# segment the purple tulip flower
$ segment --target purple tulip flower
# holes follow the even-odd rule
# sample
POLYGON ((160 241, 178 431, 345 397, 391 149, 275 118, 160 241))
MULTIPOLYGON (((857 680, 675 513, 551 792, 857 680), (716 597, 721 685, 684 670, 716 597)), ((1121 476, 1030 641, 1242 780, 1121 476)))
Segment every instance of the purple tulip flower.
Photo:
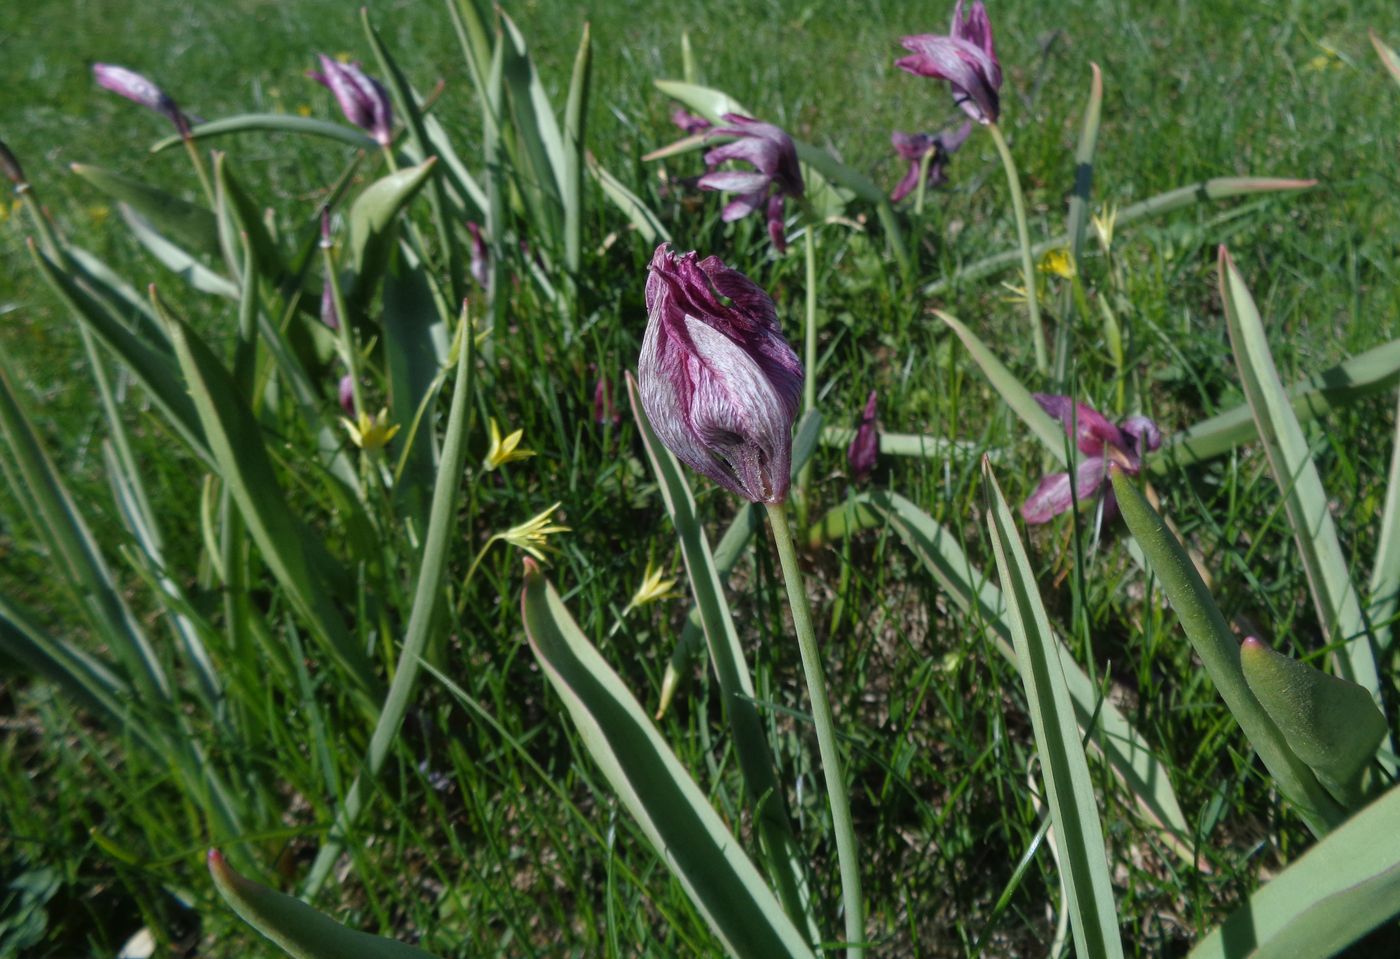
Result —
POLYGON ((1098 497, 1102 489, 1105 518, 1116 514, 1116 501, 1111 487, 1106 483, 1110 461, 1131 475, 1139 474, 1143 457, 1161 446, 1161 432, 1153 421, 1143 416, 1131 416, 1116 427, 1099 412, 1068 397, 1036 393, 1033 397, 1045 411, 1060 420, 1084 457, 1077 466, 1072 500, 1069 473, 1057 473, 1045 477, 1021 508, 1022 517, 1030 524, 1043 523, 1070 509, 1074 501, 1085 502, 1098 497))
POLYGON ((999 115, 999 91, 1002 81, 1001 69, 995 52, 992 29, 982 0, 974 2, 970 12, 964 17, 962 0, 957 0, 949 35, 926 34, 903 37, 900 43, 913 54, 896 61, 896 66, 915 75, 946 80, 950 83, 955 101, 971 118, 982 124, 996 123, 999 115))
POLYGON ((879 439, 876 417, 877 409, 877 393, 873 389, 869 394, 864 410, 855 434, 847 450, 848 464, 852 479, 858 483, 866 479, 875 467, 878 455, 879 439))
POLYGON ((688 135, 694 135, 707 132, 712 128, 713 124, 704 117, 693 114, 681 107, 676 107, 670 115, 671 121, 683 132, 688 135))
POLYGON ((364 73, 358 64, 343 64, 323 54, 317 54, 323 71, 308 71, 307 76, 328 88, 333 94, 347 120, 366 131, 382 146, 388 146, 392 139, 393 114, 389 94, 378 81, 364 73))
POLYGON ((710 168, 729 160, 743 161, 753 165, 754 171, 738 170, 713 171, 702 176, 697 183, 699 189, 732 192, 740 195, 725 206, 721 218, 726 222, 737 220, 753 212, 766 203, 766 213, 769 236, 780 254, 786 250, 784 230, 784 197, 801 197, 804 192, 804 183, 793 142, 789 135, 779 127, 737 114, 723 114, 729 126, 712 129, 709 136, 734 136, 737 140, 709 151, 703 159, 710 168))
POLYGON ((926 185, 932 189, 948 181, 944 168, 950 157, 965 141, 971 133, 972 122, 965 122, 957 131, 943 131, 938 134, 893 132, 891 141, 898 154, 910 164, 907 172, 891 194, 891 202, 898 202, 917 188, 923 157, 932 153, 927 170, 926 185))
POLYGON ((640 398, 647 417, 659 438, 682 462, 752 502, 781 503, 786 499, 790 481, 791 429, 800 401, 804 372, 798 356, 782 335, 774 303, 760 287, 713 255, 701 261, 693 251, 677 256, 663 243, 654 254, 646 287, 647 327, 638 366, 640 398))
POLYGON ((93 75, 98 85, 163 115, 173 123, 182 137, 188 137, 190 133, 189 122, 171 97, 145 76, 123 67, 109 64, 97 63, 92 66, 93 75))

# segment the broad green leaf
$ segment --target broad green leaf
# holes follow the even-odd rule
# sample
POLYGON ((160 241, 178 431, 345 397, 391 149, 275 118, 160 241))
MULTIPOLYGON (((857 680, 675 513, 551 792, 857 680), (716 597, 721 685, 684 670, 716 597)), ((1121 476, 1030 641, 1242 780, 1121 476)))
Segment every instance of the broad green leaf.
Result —
POLYGON ((1386 721, 1367 690, 1353 682, 1329 675, 1280 653, 1251 636, 1241 646, 1241 664, 1246 683, 1283 734, 1292 750, 1317 774, 1320 782, 1343 804, 1354 809, 1361 801, 1361 775, 1376 758, 1376 750, 1387 734, 1386 721))
POLYGON ((1284 795, 1294 802, 1314 833, 1320 836, 1345 819, 1345 813, 1318 782, 1317 777, 1289 746, 1285 737, 1249 689, 1241 667, 1239 646, 1185 549, 1127 475, 1117 469, 1109 470, 1121 514, 1182 623, 1187 636, 1217 690, 1284 795))
MULTIPOLYGON (((1064 644, 1057 640, 1060 663, 1079 729, 1091 732, 1090 745, 1096 748, 1138 801, 1140 808, 1163 829, 1166 840, 1187 864, 1194 861, 1189 845, 1190 831, 1172 786, 1168 767, 1157 759, 1146 742, 1112 702, 1104 698, 1064 644)), ((851 501, 854 509, 868 508, 879 512, 954 602, 975 621, 985 624, 998 651, 1010 662, 1018 663, 1009 630, 1004 595, 969 561, 955 537, 909 500, 890 491, 860 494, 851 501)))
POLYGON ((1395 81, 1400 84, 1400 55, 1391 47, 1381 40, 1374 30, 1368 30, 1371 41, 1385 67, 1395 81))
MULTIPOLYGON (((720 688, 751 807, 756 820, 763 854, 787 914, 796 923, 812 926, 801 849, 793 838, 784 792, 776 774, 762 720, 755 705, 750 670, 738 637, 709 544, 695 509, 695 501, 677 460, 655 435, 640 403, 635 381, 629 371, 626 381, 630 406, 669 515, 677 532, 689 582, 720 688)), ((808 928, 813 940, 820 938, 815 928, 808 928)))
POLYGON ((502 76, 509 98, 513 127, 521 148, 514 160, 517 183, 530 202, 538 228, 552 241, 561 241, 564 159, 564 142, 551 104, 520 31, 506 13, 497 7, 500 29, 498 44, 503 49, 502 76))
POLYGON ((586 154, 587 169, 603 189, 605 195, 627 216, 643 241, 649 247, 659 243, 672 241, 670 233, 644 201, 629 189, 619 180, 599 164, 590 152, 586 154))
MULTIPOLYGON (((289 270, 255 203, 247 194, 236 178, 225 153, 217 151, 214 155, 214 175, 217 199, 221 207, 226 207, 233 216, 234 226, 246 237, 260 275, 280 286, 290 281, 289 270)), ((284 290, 284 295, 290 295, 292 290, 284 290)))
POLYGON ((1367 932, 1400 914, 1400 847, 1390 839, 1400 834, 1400 787, 1395 787, 1334 831, 1262 887, 1189 953, 1189 959, 1322 959, 1336 955, 1367 932))
MULTIPOLYGON (((1174 211, 1200 202, 1220 200, 1236 196, 1260 193, 1300 191, 1314 187, 1317 181, 1292 179, 1256 177, 1223 177, 1203 181, 1163 193, 1122 209, 1118 212, 1116 223, 1121 228, 1139 220, 1174 211)), ((996 273, 1019 263, 1021 254, 1018 247, 961 267, 950 276, 937 280, 923 287, 922 294, 929 296, 942 292, 955 283, 962 283, 996 273)), ((1033 245, 1032 254, 1037 257, 1049 250, 1066 247, 1070 238, 1064 233, 1033 245)))
MULTIPOLYGON (((358 128, 335 122, 292 115, 269 113, 252 113, 237 115, 195 125, 191 129, 191 135, 195 140, 230 134, 253 132, 290 133, 329 139, 369 151, 379 150, 379 144, 358 128)), ((182 144, 183 140, 178 134, 160 140, 151 146, 150 153, 156 153, 182 144)))
POLYGON ((1388 476, 1385 505, 1380 518, 1379 537, 1369 585, 1369 617, 1376 637, 1377 649, 1384 653, 1390 650, 1394 626, 1392 621, 1400 610, 1400 402, 1397 402, 1396 433, 1393 442, 1391 465, 1388 476))
POLYGON ((987 522, 1007 603, 1007 617, 1030 716, 1053 821, 1065 866, 1063 875, 1077 955, 1086 959, 1123 956, 1114 899, 1094 790, 1058 652, 1060 645, 1050 628, 1033 573, 1008 508, 992 473, 990 462, 984 459, 982 468, 989 506, 987 522))
POLYGON ((1005 366, 979 338, 953 316, 937 310, 934 312, 954 331, 1002 398, 1042 442, 1062 466, 1066 463, 1065 428, 1039 406, 1030 392, 1005 366))
POLYGON ((119 274, 88 250, 70 245, 63 248, 61 255, 67 272, 79 286, 90 292, 116 319, 124 320, 127 328, 139 339, 158 346, 163 352, 170 353, 169 343, 148 301, 119 274))
POLYGON ((470 172, 453 146, 450 137, 434 114, 424 114, 422 118, 427 141, 431 151, 443 160, 446 176, 464 200, 464 211, 470 213, 465 207, 468 201, 483 216, 488 202, 483 189, 470 172))
POLYGON ((369 301, 385 270, 397 239, 397 222, 399 214, 412 200, 427 181, 437 160, 434 156, 420 164, 389 174, 368 187, 356 198, 349 212, 349 261, 355 273, 353 289, 348 298, 353 301, 352 311, 364 307, 369 301))
MULTIPOLYGON (((1288 388, 1287 393, 1293 410, 1300 423, 1323 416, 1337 406, 1375 393, 1400 381, 1400 340, 1395 340, 1358 355, 1344 362, 1298 382, 1288 388)), ((1149 468, 1155 472, 1164 472, 1175 463, 1187 464, 1215 457, 1257 437, 1257 429, 1249 404, 1243 404, 1166 436, 1161 448, 1148 459, 1149 468)))
MULTIPOLYGON (((103 661, 70 643, 56 639, 35 623, 32 617, 0 593, 0 652, 16 660, 26 668, 52 682, 81 707, 114 731, 123 729, 126 710, 123 703, 135 697, 134 689, 103 661)), ((136 723, 126 727, 139 738, 146 739, 144 725, 136 723)))
POLYGON ((1076 266, 1082 261, 1082 251, 1087 229, 1093 177, 1093 163, 1100 123, 1103 89, 1101 70, 1097 64, 1090 62, 1092 75, 1090 91, 1084 114, 1084 118, 1075 158, 1076 163, 1074 183, 1069 204, 1067 231, 1072 259, 1076 266))
POLYGON ((221 250, 214 214, 208 210, 127 176, 99 167, 76 163, 71 165, 72 171, 116 201, 134 209, 159 232, 199 253, 218 256, 221 250))
POLYGON ((1322 483, 1310 453, 1308 442, 1291 408, 1271 356, 1261 317, 1241 275, 1222 245, 1219 255, 1220 287, 1231 345, 1246 398, 1251 408, 1275 481, 1279 487, 1327 643, 1340 647, 1334 654, 1335 669, 1345 678, 1364 686, 1379 703, 1381 695, 1379 673, 1359 598, 1353 586, 1322 483))
POLYGON ((742 959, 813 958, 812 950, 730 832, 618 676, 582 634, 558 596, 534 562, 527 558, 521 608, 529 641, 552 686, 563 701, 587 749, 656 850, 662 862, 673 872, 732 956, 742 959))
MULTIPOLYGON (((434 387, 434 381, 447 359, 448 346, 445 326, 438 314, 423 269, 410 267, 404 257, 397 257, 385 276, 381 317, 385 363, 388 373, 391 414, 393 421, 406 427, 413 421, 424 398, 434 387)), ((422 529, 426 518, 430 491, 438 471, 438 447, 435 432, 431 428, 414 432, 412 446, 404 452, 406 465, 394 494, 401 497, 416 529, 422 529)), ((400 433, 401 442, 408 443, 408 437, 400 433)))
POLYGON ((565 106, 562 153, 561 186, 564 214, 565 268, 577 276, 581 266, 583 199, 583 172, 585 165, 585 135, 591 76, 592 57, 589 25, 585 23, 575 60, 565 106))
POLYGON ((162 264, 196 290, 236 301, 239 295, 238 285, 201 263, 193 254, 169 240, 157 231, 153 225, 131 207, 119 203, 118 211, 136 239, 162 264))
POLYGON ((208 867, 216 889, 232 909, 246 922, 294 959, 432 959, 431 954, 403 943, 352 930, 326 916, 304 902, 266 887, 236 873, 217 849, 208 852, 208 867))

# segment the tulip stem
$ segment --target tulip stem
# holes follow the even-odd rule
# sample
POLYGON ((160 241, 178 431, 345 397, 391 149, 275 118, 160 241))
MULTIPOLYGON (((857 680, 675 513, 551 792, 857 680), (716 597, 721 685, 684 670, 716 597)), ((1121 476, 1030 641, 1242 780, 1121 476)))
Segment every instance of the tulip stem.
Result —
POLYGON ((932 161, 937 152, 937 145, 928 147, 920 158, 919 171, 916 191, 914 212, 916 216, 922 216, 924 210, 928 172, 932 161))
POLYGON ((1000 156, 1007 175, 1019 240, 1028 311, 1035 351, 1037 371, 1045 375, 1049 370, 1046 341, 1041 322, 1036 287, 1036 275, 1023 196, 1018 173, 1007 143, 997 123, 991 123, 987 125, 1000 156))
POLYGON ((848 796, 835 736, 833 719, 808 603, 784 504, 766 504, 782 568, 808 690, 836 841, 843 900, 848 959, 864 957, 864 919, 859 864, 848 796))
MULTIPOLYGON (((804 254, 806 281, 804 351, 803 411, 804 415, 815 408, 816 394, 817 312, 816 243, 815 235, 817 226, 816 217, 807 216, 804 234, 804 254)), ((797 484, 796 503, 799 513, 799 529, 805 529, 808 509, 807 492, 810 478, 811 466, 809 461, 799 472, 797 484)))
POLYGON ((202 157, 191 136, 182 136, 182 142, 191 161, 202 189, 211 208, 217 215, 218 205, 216 195, 202 157))

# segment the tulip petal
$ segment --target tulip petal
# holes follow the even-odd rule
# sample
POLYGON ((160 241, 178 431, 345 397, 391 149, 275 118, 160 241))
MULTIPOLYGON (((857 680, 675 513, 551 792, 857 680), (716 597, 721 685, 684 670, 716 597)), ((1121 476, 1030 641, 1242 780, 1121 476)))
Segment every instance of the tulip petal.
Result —
POLYGON ((697 184, 699 189, 750 194, 760 193, 766 189, 773 178, 763 173, 737 170, 710 172, 700 177, 697 184))
POLYGON ((1026 523, 1035 524, 1043 523, 1068 510, 1075 499, 1084 502, 1097 496, 1106 476, 1107 461, 1100 456, 1083 460, 1076 469, 1073 497, 1068 473, 1057 473, 1045 477, 1020 509, 1026 523))
POLYGON ((1121 431, 1099 412, 1082 403, 1075 403, 1070 397, 1037 393, 1032 396, 1046 412, 1061 421, 1067 432, 1073 429, 1077 447, 1083 453, 1090 456, 1102 456, 1105 444, 1127 451, 1128 444, 1121 431))

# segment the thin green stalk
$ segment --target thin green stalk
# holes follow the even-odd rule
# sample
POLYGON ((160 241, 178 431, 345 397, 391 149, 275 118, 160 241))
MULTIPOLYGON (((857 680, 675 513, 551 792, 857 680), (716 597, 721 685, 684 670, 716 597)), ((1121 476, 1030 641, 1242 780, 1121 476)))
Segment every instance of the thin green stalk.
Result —
MULTIPOLYGON (((804 254, 806 281, 804 342, 804 354, 803 415, 815 409, 816 395, 816 364, 817 342, 816 315, 817 297, 815 235, 817 223, 815 218, 808 216, 804 235, 804 254)), ((797 507, 799 511, 799 527, 805 529, 808 504, 807 490, 810 478, 811 469, 810 462, 799 471, 796 498, 797 507)))
POLYGON ((212 209, 217 210, 218 206, 214 189, 206 168, 192 137, 184 136, 183 143, 190 158, 205 195, 212 209))
POLYGON ((1029 317, 1035 350, 1037 371, 1043 374, 1049 372, 1046 341, 1042 327, 1036 292, 1036 276, 1025 208, 1018 172, 1003 134, 997 124, 991 123, 988 127, 1000 156, 1007 175, 1018 233, 1029 317))
POLYGON ((355 417, 368 414, 362 400, 359 370, 359 356, 349 315, 339 281, 332 243, 328 238, 322 245, 326 282, 331 288, 333 302, 338 320, 338 333, 339 347, 346 370, 351 379, 354 413, 355 417))
POLYGON ((914 212, 916 216, 921 216, 924 209, 926 193, 928 170, 937 151, 937 147, 931 147, 921 155, 914 212))
POLYGON ((864 919, 859 864, 848 796, 836 741, 833 720, 810 611, 792 537, 783 504, 766 504, 783 572, 805 675, 836 840, 844 910, 848 959, 864 957, 864 919))

